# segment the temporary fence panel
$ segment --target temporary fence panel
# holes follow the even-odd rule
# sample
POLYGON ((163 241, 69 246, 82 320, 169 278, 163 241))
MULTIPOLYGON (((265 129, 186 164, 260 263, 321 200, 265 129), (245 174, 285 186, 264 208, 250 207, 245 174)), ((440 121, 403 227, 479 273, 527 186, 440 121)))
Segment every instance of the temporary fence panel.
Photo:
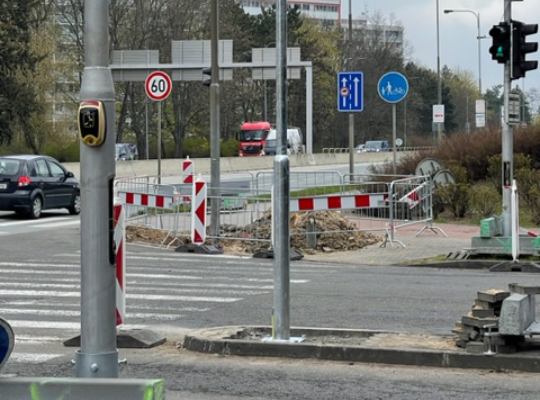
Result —
MULTIPOLYGON (((317 194, 321 195, 331 193, 340 193, 343 180, 342 175, 337 171, 291 171, 289 177, 291 197, 297 197, 309 195, 317 188, 318 190, 317 194)), ((273 184, 273 172, 261 172, 256 175, 256 192, 269 193, 273 184)))
POLYGON ((432 206, 433 185, 429 176, 414 176, 393 181, 390 187, 390 196, 389 196, 392 225, 394 229, 413 224, 423 223, 427 225, 431 224, 433 219, 432 206))

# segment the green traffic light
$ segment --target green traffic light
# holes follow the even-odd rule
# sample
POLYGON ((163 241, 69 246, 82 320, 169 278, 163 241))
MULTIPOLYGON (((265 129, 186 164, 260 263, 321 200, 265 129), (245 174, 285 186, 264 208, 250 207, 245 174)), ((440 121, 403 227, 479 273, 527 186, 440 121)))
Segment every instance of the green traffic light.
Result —
POLYGON ((497 48, 496 57, 498 58, 502 58, 506 57, 504 55, 503 46, 498 46, 497 48))

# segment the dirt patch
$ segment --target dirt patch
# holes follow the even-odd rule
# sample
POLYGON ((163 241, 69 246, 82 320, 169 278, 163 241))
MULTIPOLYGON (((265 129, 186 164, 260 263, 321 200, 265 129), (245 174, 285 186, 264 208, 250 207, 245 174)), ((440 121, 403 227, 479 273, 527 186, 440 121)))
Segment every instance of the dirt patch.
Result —
MULTIPOLYGON (((355 231, 356 225, 337 212, 329 211, 321 211, 310 213, 292 213, 290 220, 291 246, 304 254, 314 254, 341 251, 356 250, 380 242, 382 237, 369 233, 355 231), (315 228, 316 245, 313 249, 308 243, 307 236, 307 226, 310 222, 315 228)), ((262 243, 268 243, 271 236, 271 214, 267 213, 260 219, 246 226, 241 227, 229 224, 221 226, 221 234, 220 245, 225 254, 252 254, 264 247, 262 243), (258 238, 259 241, 231 239, 241 237, 241 232, 250 232, 252 236, 258 238), (260 242, 264 239, 268 242, 260 242)), ((189 239, 182 237, 176 239, 167 232, 143 227, 128 226, 126 233, 126 241, 131 242, 143 243, 160 246, 168 246, 175 240, 174 247, 189 243, 189 239)))

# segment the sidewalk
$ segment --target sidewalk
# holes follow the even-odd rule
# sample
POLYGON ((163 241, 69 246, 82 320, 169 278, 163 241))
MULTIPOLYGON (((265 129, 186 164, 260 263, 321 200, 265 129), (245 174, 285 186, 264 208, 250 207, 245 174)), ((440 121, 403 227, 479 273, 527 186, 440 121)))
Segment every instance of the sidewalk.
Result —
MULTIPOLYGON (((377 244, 369 246, 363 249, 354 251, 332 252, 314 255, 305 255, 304 259, 322 262, 331 262, 347 264, 378 265, 406 265, 422 263, 430 259, 445 257, 452 253, 457 253, 471 247, 471 238, 480 234, 479 226, 455 224, 433 224, 431 230, 424 225, 416 224, 397 229, 394 235, 394 241, 384 240, 377 244)), ((376 233, 385 236, 384 230, 376 233)))

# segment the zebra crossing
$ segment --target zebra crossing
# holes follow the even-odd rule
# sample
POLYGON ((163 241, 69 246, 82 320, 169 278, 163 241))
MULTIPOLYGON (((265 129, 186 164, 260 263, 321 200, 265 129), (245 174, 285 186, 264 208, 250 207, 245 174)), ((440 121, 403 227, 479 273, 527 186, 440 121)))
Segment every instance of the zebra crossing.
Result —
MULTIPOLYGON (((127 255, 126 290, 126 324, 121 328, 130 329, 150 329, 156 331, 169 331, 175 328, 189 328, 206 313, 219 314, 219 310, 259 296, 265 296, 264 301, 271 306, 273 287, 273 263, 267 260, 255 261, 251 258, 193 255, 144 248, 127 255)), ((16 342, 11 361, 27 363, 41 363, 55 358, 73 354, 73 350, 62 346, 62 342, 80 334, 80 254, 58 254, 46 260, 40 261, 32 260, 17 262, 0 261, 0 315, 9 322, 15 332, 16 342)), ((315 267, 291 274, 291 285, 303 285, 309 283, 309 275, 315 273, 315 267)), ((319 273, 322 267, 317 267, 319 273)))

